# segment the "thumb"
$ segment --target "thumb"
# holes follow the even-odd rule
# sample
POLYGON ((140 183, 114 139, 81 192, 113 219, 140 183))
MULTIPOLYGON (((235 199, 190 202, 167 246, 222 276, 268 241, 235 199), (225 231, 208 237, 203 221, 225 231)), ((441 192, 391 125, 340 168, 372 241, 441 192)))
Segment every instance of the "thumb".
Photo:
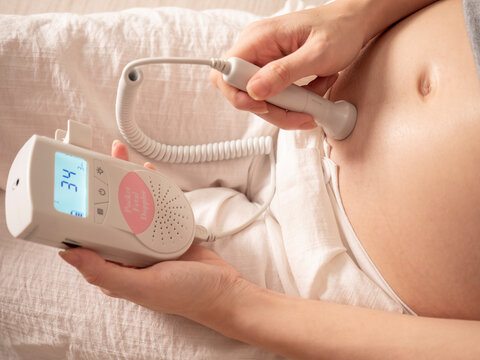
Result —
POLYGON ((284 57, 267 64, 258 71, 249 81, 246 88, 249 95, 256 100, 264 100, 276 95, 294 82, 304 77, 311 75, 323 75, 321 74, 316 74, 315 67, 318 67, 319 60, 319 56, 313 56, 312 52, 307 49, 308 47, 303 46, 296 51, 284 57))

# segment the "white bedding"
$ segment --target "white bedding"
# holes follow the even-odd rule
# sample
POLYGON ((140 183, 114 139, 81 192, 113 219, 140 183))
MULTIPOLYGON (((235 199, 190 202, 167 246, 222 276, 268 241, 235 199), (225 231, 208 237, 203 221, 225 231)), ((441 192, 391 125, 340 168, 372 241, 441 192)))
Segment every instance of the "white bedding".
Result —
MULTIPOLYGON (((115 124, 114 112, 116 85, 123 66, 132 59, 147 56, 175 56, 204 57, 221 56, 232 44, 239 31, 248 23, 258 18, 252 13, 230 10, 197 11, 177 8, 139 9, 93 15, 49 14, 26 16, 0 16, 0 174, 0 185, 4 187, 9 166, 16 152, 33 133, 52 136, 56 128, 65 128, 68 117, 94 126, 94 150, 108 152, 112 140, 120 137, 115 124)), ((278 357, 260 349, 228 339, 208 329, 179 317, 155 313, 122 300, 109 298, 82 280, 76 271, 61 261, 55 249, 11 238, 5 226, 4 193, 0 194, 0 359, 273 359, 278 357)), ((268 288, 293 295, 401 312, 401 308, 360 271, 342 243, 325 187, 321 165, 321 130, 307 132, 279 132, 277 159, 277 192, 270 211, 245 231, 214 244, 213 248, 251 281, 268 288)), ((141 88, 136 113, 139 125, 154 138, 173 143, 193 144, 262 135, 277 135, 277 130, 254 116, 233 109, 208 81, 208 70, 189 66, 157 66, 144 70, 146 79, 141 88)), ((258 157, 198 165, 155 165, 187 191, 198 222, 214 230, 229 228, 252 213, 268 189, 268 159, 258 157)), ((305 7, 304 2, 285 1, 284 12, 305 7)), ((141 163, 146 160, 132 151, 132 160, 141 163)))

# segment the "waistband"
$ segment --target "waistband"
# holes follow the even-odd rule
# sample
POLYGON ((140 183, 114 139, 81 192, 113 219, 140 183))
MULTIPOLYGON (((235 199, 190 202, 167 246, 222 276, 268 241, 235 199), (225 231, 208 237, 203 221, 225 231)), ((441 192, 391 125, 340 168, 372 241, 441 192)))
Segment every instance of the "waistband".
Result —
POLYGON ((331 146, 324 135, 323 142, 324 158, 323 156, 322 165, 327 186, 327 190, 332 203, 342 239, 351 256, 363 272, 393 299, 401 305, 406 314, 416 315, 414 311, 406 305, 388 284, 374 264, 359 240, 348 218, 344 209, 339 190, 338 172, 339 166, 330 158, 331 146))

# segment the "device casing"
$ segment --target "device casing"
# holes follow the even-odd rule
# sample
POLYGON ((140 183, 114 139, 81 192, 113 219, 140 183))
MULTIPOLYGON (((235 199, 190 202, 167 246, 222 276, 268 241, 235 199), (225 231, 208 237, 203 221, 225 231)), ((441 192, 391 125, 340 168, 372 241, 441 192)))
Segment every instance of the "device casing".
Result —
POLYGON ((177 186, 160 173, 129 162, 114 158, 77 146, 34 134, 20 150, 13 162, 8 176, 6 194, 6 223, 11 234, 16 237, 60 248, 71 246, 81 246, 95 251, 106 259, 140 267, 148 266, 160 261, 178 258, 190 247, 195 235, 195 224, 193 212, 183 193, 177 186), (54 158, 57 151, 82 158, 87 161, 88 175, 88 207, 86 217, 79 217, 57 211, 54 206, 54 158))

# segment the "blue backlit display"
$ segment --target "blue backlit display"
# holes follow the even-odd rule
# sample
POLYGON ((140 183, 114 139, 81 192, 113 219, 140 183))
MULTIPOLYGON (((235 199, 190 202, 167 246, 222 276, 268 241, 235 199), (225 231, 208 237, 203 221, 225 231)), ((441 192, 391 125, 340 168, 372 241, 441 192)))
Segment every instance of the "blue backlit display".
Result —
POLYGON ((86 217, 88 205, 88 178, 87 163, 84 159, 57 151, 55 155, 54 194, 54 206, 57 211, 80 217, 86 217))

